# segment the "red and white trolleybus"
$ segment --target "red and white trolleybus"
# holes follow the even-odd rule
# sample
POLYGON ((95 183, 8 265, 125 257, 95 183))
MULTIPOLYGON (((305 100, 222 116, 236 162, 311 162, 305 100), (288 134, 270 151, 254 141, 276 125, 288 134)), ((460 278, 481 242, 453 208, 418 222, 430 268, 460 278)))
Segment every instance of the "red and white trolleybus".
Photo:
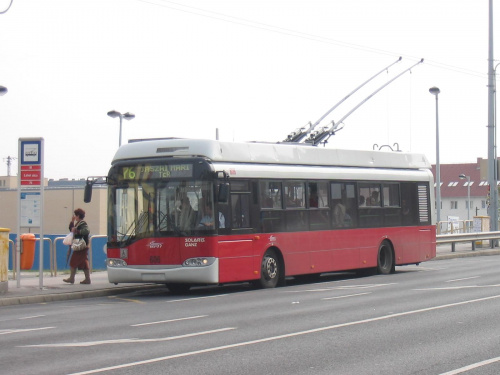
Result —
POLYGON ((399 152, 361 151, 320 148, 305 144, 240 143, 192 139, 152 139, 131 141, 117 150, 107 177, 108 189, 108 223, 107 266, 109 281, 113 283, 164 283, 173 291, 187 290, 190 286, 250 281, 261 287, 273 287, 284 284, 285 277, 345 270, 373 269, 383 274, 394 272, 396 265, 418 264, 434 257, 436 250, 436 233, 431 204, 434 200, 433 179, 427 159, 422 155, 399 152))

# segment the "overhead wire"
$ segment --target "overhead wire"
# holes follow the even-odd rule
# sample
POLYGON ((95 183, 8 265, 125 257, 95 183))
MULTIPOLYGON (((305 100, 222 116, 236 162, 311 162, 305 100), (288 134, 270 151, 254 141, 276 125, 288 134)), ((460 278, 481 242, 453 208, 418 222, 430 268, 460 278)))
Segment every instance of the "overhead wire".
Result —
POLYGON ((13 0, 11 0, 9 5, 8 6, 4 11, 0 11, 0 14, 3 14, 7 12, 10 8, 13 2, 13 0))
MULTIPOLYGON (((409 59, 420 60, 420 57, 406 55, 385 50, 337 40, 331 38, 281 27, 229 15, 184 4, 169 0, 136 0, 139 2, 150 4, 182 12, 226 22, 254 28, 285 35, 314 41, 322 43, 330 44, 382 55, 398 56, 402 56, 409 59)), ((483 73, 461 67, 426 59, 426 64, 438 68, 452 71, 463 74, 484 78, 486 77, 486 73, 483 73)))

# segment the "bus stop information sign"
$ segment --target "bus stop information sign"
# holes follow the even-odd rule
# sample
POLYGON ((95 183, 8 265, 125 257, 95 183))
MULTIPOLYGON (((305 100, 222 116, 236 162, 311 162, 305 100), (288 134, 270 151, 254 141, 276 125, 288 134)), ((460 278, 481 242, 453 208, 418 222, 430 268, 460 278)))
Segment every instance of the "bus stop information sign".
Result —
POLYGON ((44 138, 19 138, 18 158, 19 162, 18 181, 18 217, 17 240, 16 253, 17 287, 20 287, 20 261, 21 255, 20 236, 21 228, 39 227, 40 231, 39 262, 40 288, 43 289, 43 240, 44 236, 43 227, 44 180, 43 160, 44 158, 44 138))
POLYGON ((40 227, 41 215, 41 196, 40 192, 32 192, 37 190, 43 187, 42 183, 42 147, 43 139, 20 139, 19 152, 20 152, 19 175, 19 186, 27 188, 35 188, 27 192, 20 191, 19 198, 21 201, 21 208, 20 223, 21 227, 40 227))
POLYGON ((29 186, 33 187, 42 185, 42 163, 41 158, 42 140, 24 140, 20 139, 20 152, 21 156, 20 161, 20 184, 23 186, 29 186))

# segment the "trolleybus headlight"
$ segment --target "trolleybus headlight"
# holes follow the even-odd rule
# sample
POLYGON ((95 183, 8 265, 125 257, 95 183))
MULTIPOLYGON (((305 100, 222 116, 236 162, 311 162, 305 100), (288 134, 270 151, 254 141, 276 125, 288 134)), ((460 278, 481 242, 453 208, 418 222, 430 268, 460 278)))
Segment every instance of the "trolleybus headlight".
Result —
POLYGON ((202 267, 209 266, 213 264, 215 260, 215 258, 211 257, 199 257, 197 258, 191 258, 184 261, 183 264, 184 267, 202 267))
POLYGON ((107 266, 110 267, 126 267, 127 265, 127 264, 124 260, 120 259, 112 258, 108 258, 106 261, 107 266))

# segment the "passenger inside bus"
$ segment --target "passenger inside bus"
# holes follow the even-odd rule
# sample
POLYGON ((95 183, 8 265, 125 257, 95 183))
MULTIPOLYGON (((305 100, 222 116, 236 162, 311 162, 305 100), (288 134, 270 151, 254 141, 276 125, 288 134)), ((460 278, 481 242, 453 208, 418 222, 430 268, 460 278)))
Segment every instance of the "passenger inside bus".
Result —
MULTIPOLYGON (((198 226, 199 228, 203 228, 212 229, 214 228, 215 219, 214 221, 213 209, 211 204, 206 204, 203 211, 204 211, 204 215, 201 220, 198 226)), ((219 228, 225 228, 225 219, 224 215, 220 212, 218 213, 219 219, 219 228)))
POLYGON ((195 218, 195 214, 187 194, 184 193, 180 200, 180 205, 179 210, 180 212, 178 216, 178 222, 177 220, 178 225, 181 230, 189 230, 193 228, 195 218))
POLYGON ((359 195, 359 207, 365 207, 366 205, 366 200, 364 196, 363 195, 359 195))
POLYGON ((310 192, 309 202, 309 206, 314 208, 318 208, 319 204, 317 190, 315 189, 311 189, 310 192))
POLYGON ((372 190, 371 196, 369 200, 369 205, 372 206, 380 206, 380 195, 378 190, 374 190, 373 192, 372 190))

